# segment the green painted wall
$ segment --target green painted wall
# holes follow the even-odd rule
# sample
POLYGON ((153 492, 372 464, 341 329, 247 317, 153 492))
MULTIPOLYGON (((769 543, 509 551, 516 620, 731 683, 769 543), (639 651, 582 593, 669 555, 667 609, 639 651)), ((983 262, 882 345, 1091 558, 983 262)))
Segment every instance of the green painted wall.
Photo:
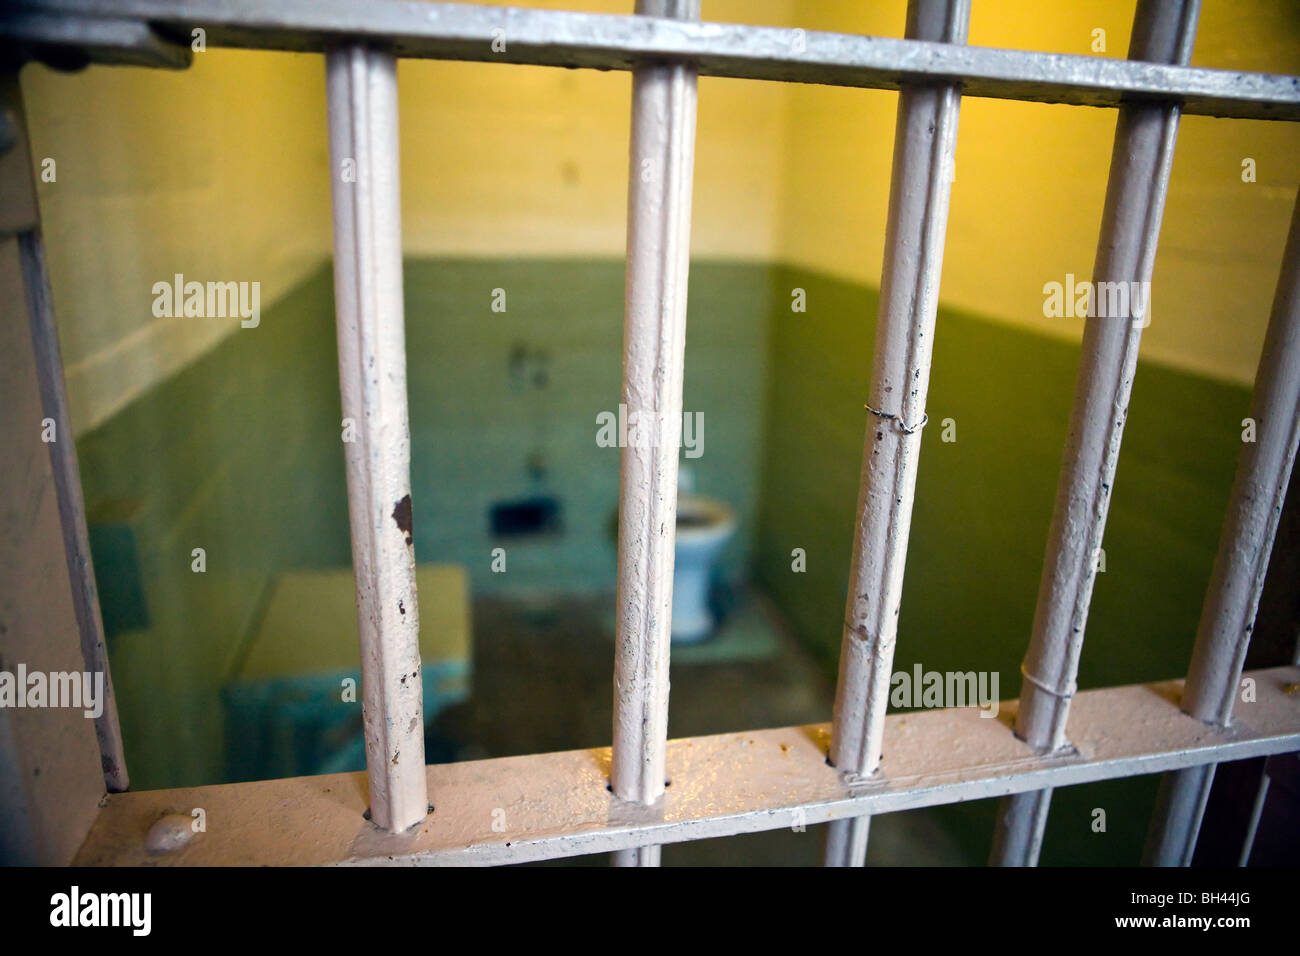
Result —
MULTIPOLYGON (((998 671, 1002 698, 1019 695, 1019 668, 1029 636, 1077 367, 1079 346, 941 308, 937 324, 933 369, 894 669, 998 671), (942 422, 956 421, 956 442, 942 442, 942 422)), ((1137 377, 1104 544, 1107 569, 1097 580, 1078 680, 1083 688, 1178 677, 1185 672, 1225 508, 1249 402, 1248 390, 1143 362, 1137 377)), ((839 651, 878 301, 875 290, 803 271, 779 270, 773 275, 769 386, 758 556, 759 578, 809 646, 832 668, 839 651), (807 313, 790 312, 791 288, 807 290, 807 313), (807 550, 807 573, 791 572, 791 549, 807 550)), ((1137 862, 1156 781, 1148 778, 1057 791, 1043 862, 1137 862), (1108 809, 1108 832, 1094 835, 1089 828, 1093 806, 1108 809)), ((989 802, 939 811, 978 863, 987 855, 994 806, 989 802)))
MULTIPOLYGON (((621 393, 624 269, 622 260, 472 260, 415 260, 406 267, 409 396, 411 410, 416 549, 422 559, 455 560, 468 566, 474 591, 612 591, 617 570, 613 525, 618 499, 618 449, 597 446, 597 414, 617 411, 621 393), (553 494, 562 502, 564 534, 498 541, 489 534, 488 513, 491 503, 553 494), (491 551, 505 546, 507 573, 491 572, 491 551), (495 289, 504 290, 505 312, 492 311, 495 289)), ((698 492, 726 499, 737 510, 741 528, 726 558, 733 578, 746 568, 755 535, 766 356, 768 271, 765 267, 697 261, 691 271, 684 409, 703 414, 702 455, 682 460, 694 470, 698 492)))
MULTIPOLYGON (((226 777, 219 693, 243 651, 274 574, 288 568, 350 565, 330 270, 326 268, 263 313, 259 328, 239 330, 187 368, 155 386, 77 442, 132 783, 146 789, 220 782, 226 777), (206 572, 192 572, 192 548, 205 548, 206 572)), ((597 447, 597 413, 616 410, 620 396, 624 268, 621 260, 444 260, 409 261, 405 274, 416 560, 460 562, 471 572, 471 591, 607 592, 614 590, 618 449, 597 447), (502 541, 489 536, 490 503, 538 493, 554 494, 562 503, 565 530, 558 535, 502 541), (491 572, 491 550, 506 547, 507 573, 491 572), (492 312, 493 289, 505 289, 505 312, 492 312), (529 356, 513 373, 511 355, 518 346, 529 356), (541 478, 529 473, 529 459, 542 463, 541 478)), ((762 267, 703 262, 693 265, 685 408, 704 413, 703 455, 692 462, 700 492, 720 496, 736 507, 741 524, 725 565, 735 578, 745 572, 756 533, 769 275, 762 267)))
MULTIPOLYGON (((133 780, 139 788, 201 784, 225 779, 219 691, 236 663, 274 573, 290 567, 347 566, 349 557, 330 271, 326 268, 264 313, 260 328, 239 331, 185 370, 159 384, 78 442, 99 578, 114 631, 109 641, 133 780), (112 608, 113 582, 132 580, 125 541, 132 546, 148 619, 133 618, 129 588, 112 608), (194 547, 206 548, 206 573, 190 571, 194 547)), ((615 582, 612 520, 617 498, 617 450, 596 447, 596 414, 618 406, 622 328, 622 261, 438 259, 408 262, 406 297, 417 558, 464 563, 475 591, 609 591, 615 582), (499 542, 488 535, 488 504, 537 492, 554 493, 564 503, 565 533, 532 541, 499 542), (490 572, 491 547, 507 547, 507 574, 490 572), (506 312, 492 312, 493 289, 505 289, 506 312)), ((804 641, 833 672, 840 637, 876 312, 874 290, 800 270, 702 261, 692 266, 685 407, 704 415, 704 455, 693 463, 700 491, 732 502, 742 523, 726 567, 736 577, 752 568, 804 641), (807 573, 791 572, 790 550, 807 550, 807 573), (789 309, 795 287, 807 292, 807 312, 789 309)), ((1078 357, 1077 345, 945 310, 940 315, 896 666, 999 672, 1001 697, 1017 695, 1078 357), (955 419, 957 442, 941 442, 943 419, 955 419)), ((1084 687, 1172 677, 1184 673, 1235 462, 1247 391, 1146 364, 1137 379, 1080 677, 1084 687)), ((1057 791, 1045 862, 1136 862, 1156 781, 1140 779, 1057 791), (1108 809, 1108 833, 1091 834, 1091 809, 1108 809)), ((987 802, 934 811, 978 863, 986 855, 994 806, 987 802)))
POLYGON ((264 312, 259 327, 239 330, 185 369, 157 384, 77 442, 82 478, 129 769, 136 789, 220 782, 223 778, 223 714, 218 694, 259 611, 273 572, 284 567, 346 564, 350 558, 338 426, 340 418, 329 275, 324 270, 264 312), (141 586, 145 613, 124 616, 111 602, 118 582, 134 576, 141 586), (192 571, 194 548, 204 548, 206 571, 192 571), (135 546, 133 558, 122 544, 124 538, 135 546))

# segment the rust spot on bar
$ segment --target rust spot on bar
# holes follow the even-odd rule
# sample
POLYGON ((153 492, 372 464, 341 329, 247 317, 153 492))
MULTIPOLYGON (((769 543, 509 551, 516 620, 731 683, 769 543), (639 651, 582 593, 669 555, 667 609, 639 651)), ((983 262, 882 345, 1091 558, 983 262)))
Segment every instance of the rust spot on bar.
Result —
POLYGON ((399 528, 403 533, 408 546, 413 543, 412 522, 412 505, 409 493, 396 503, 392 516, 399 528))

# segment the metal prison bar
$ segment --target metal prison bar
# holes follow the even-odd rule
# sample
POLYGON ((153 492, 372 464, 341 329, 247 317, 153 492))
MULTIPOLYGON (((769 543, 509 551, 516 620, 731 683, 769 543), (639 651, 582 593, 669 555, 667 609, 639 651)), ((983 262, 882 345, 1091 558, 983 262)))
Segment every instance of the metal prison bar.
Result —
MULTIPOLYGON (((1243 451, 1185 695, 1179 682, 1073 693, 1092 575, 1091 550, 1100 539, 1137 352, 1138 331, 1126 322, 1090 321, 1048 555, 1015 733, 966 709, 884 716, 928 379, 960 95, 1121 108, 1096 272, 1103 279, 1149 278, 1179 112, 1300 121, 1300 79, 1188 68, 1196 0, 1139 3, 1130 61, 965 47, 969 0, 911 0, 906 40, 797 31, 698 23, 698 0, 638 0, 636 17, 380 0, 288 0, 268 6, 207 0, 18 0, 0 14, 0 38, 13 52, 61 64, 89 61, 183 68, 191 29, 203 27, 209 44, 326 53, 331 160, 356 160, 356 183, 333 182, 340 391, 361 438, 346 459, 363 671, 368 788, 354 774, 108 796, 77 855, 79 863, 159 862, 142 844, 148 825, 175 806, 203 806, 220 826, 161 863, 501 863, 613 850, 618 863, 656 865, 660 844, 829 821, 828 864, 862 864, 870 814, 1012 794, 994 856, 1005 862, 1035 863, 1050 787, 1171 770, 1170 791, 1203 794, 1215 762, 1300 750, 1296 666, 1251 672, 1259 696, 1246 717, 1227 723, 1300 427, 1300 228, 1293 222, 1254 396, 1259 442, 1243 451), (622 451, 614 735, 613 748, 425 767, 420 722, 419 635, 413 567, 398 197, 396 59, 407 56, 633 70, 623 397, 643 434, 622 451), (834 724, 666 741, 668 656, 697 74, 902 89, 871 397, 834 724), (504 833, 495 828, 491 807, 512 807, 504 833)), ((29 152, 23 136, 0 170, 24 186, 0 201, 0 228, 24 244, 29 311, 47 316, 32 332, 46 407, 55 406, 63 375, 51 333, 29 152)), ((1185 863, 1199 820, 1198 799, 1165 800, 1152 827, 1185 849, 1158 859, 1185 863)), ((98 617, 77 617, 86 664, 106 671, 98 617)), ((86 560, 75 533, 64 542, 73 581, 90 577, 86 560)), ((63 468, 70 522, 82 521, 76 471, 63 468)), ((121 757, 113 719, 102 752, 121 757)))
MULTIPOLYGON (((1089 608, 1137 362, 1142 323, 1123 316, 1092 319, 1085 324, 1081 359, 1068 436, 1040 584, 1030 645, 1022 667, 1023 680, 1015 731, 1036 749, 1055 750, 1065 745, 1068 710, 1074 690, 1089 608)), ((1150 282, 1179 119, 1178 105, 1130 104, 1120 108, 1094 272, 1094 282, 1150 282)), ((1140 0, 1136 10, 1129 55, 1132 60, 1187 64, 1191 55, 1199 0, 1140 0)), ((1037 861, 1051 798, 1050 788, 1009 798, 1001 806, 991 860, 1006 865, 1032 865, 1037 861)))
POLYGON ((329 50, 326 61, 331 168, 338 171, 351 159, 356 163, 356 177, 332 175, 335 285, 339 369, 343 417, 356 423, 358 442, 344 444, 362 665, 363 721, 372 817, 376 825, 398 833, 425 818, 428 806, 424 768, 423 703, 410 486, 410 442, 407 403, 400 218, 396 59, 391 54, 355 44, 329 50))
MULTIPOLYGON (((870 400, 835 703, 830 760, 840 771, 862 778, 871 776, 879 767, 918 464, 925 413, 956 140, 960 89, 956 84, 905 86, 899 97, 890 198, 870 400)), ((909 3, 906 36, 919 40, 963 44, 968 33, 970 0, 914 0, 909 3)), ((837 866, 864 864, 870 818, 861 817, 830 824, 825 862, 837 866)))
MULTIPOLYGON (((641 804, 653 804, 664 794, 678 463, 682 417, 686 316, 697 87, 696 70, 681 63, 650 63, 634 70, 629 175, 625 331, 622 398, 636 436, 621 449, 614 710, 611 786, 616 797, 641 804)), ((637 0, 637 14, 698 20, 700 0, 637 0)), ((658 866, 659 846, 648 846, 616 854, 616 865, 658 866)))
MULTIPOLYGON (((1231 720, 1241 672, 1264 585, 1265 573, 1300 439, 1300 200, 1295 206, 1265 341, 1256 376, 1250 416, 1257 424, 1256 443, 1244 443, 1197 635, 1183 697, 1183 710, 1208 724, 1226 728, 1231 720), (1285 409, 1297 409, 1288 419, 1285 409)), ((1164 776, 1146 850, 1147 861, 1161 865, 1189 865, 1217 764, 1208 763, 1164 776)), ((1251 829, 1251 840, 1269 778, 1264 775, 1251 829)))

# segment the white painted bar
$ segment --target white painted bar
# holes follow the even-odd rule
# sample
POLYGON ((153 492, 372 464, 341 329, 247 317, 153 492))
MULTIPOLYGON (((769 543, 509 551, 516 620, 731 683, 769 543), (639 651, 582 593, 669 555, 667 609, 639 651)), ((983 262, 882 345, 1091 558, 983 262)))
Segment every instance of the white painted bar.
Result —
MULTIPOLYGON (((1031 641, 1022 668, 1024 678, 1015 733, 1039 750, 1052 751, 1065 746, 1068 709, 1074 692, 1087 617, 1137 361, 1142 322, 1117 317, 1087 320, 1070 426, 1039 591, 1031 641)), ((1150 282, 1180 113, 1176 106, 1136 104, 1120 108, 1094 273, 1094 282, 1150 282)), ((1186 64, 1192 51, 1199 0, 1140 0, 1135 15, 1129 60, 1186 64)), ((1041 842, 1049 795, 1016 797, 1001 809, 991 862, 1006 865, 1034 865, 1041 842)))
POLYGON ((43 239, 38 229, 19 237, 20 258, 28 297, 28 311, 44 412, 55 424, 59 439, 49 445, 75 613, 87 672, 103 675, 102 711, 95 724, 106 790, 118 792, 129 788, 129 777, 91 555, 77 453, 68 407, 62 362, 46 266, 43 239))
POLYGON ((832 867, 864 866, 869 837, 871 817, 861 816, 830 822, 827 827, 824 865, 832 867))
MULTIPOLYGON (((1250 415, 1256 424, 1256 441, 1243 443, 1218 550, 1207 591, 1187 679, 1183 707, 1188 714, 1217 727, 1230 724, 1277 528, 1300 440, 1300 197, 1297 198, 1255 383, 1250 415)), ((1208 775, 1193 770, 1167 774, 1148 838, 1147 861, 1158 866, 1190 865, 1214 769, 1211 765, 1208 775)))
MULTIPOLYGON (((899 95, 892 182, 870 398, 833 723, 832 763, 844 773, 869 777, 879 765, 920 449, 926 404, 956 142, 960 92, 956 84, 905 88, 899 95)), ((906 35, 913 39, 965 43, 969 23, 970 1, 910 0, 906 35)), ((833 826, 827 844, 827 865, 862 865, 865 857, 867 826, 846 823, 833 826)))
POLYGON ((1300 201, 1297 197, 1256 378, 1250 416, 1256 423, 1256 441, 1243 443, 1221 539, 1205 601, 1187 679, 1184 710, 1199 719, 1222 727, 1229 723, 1277 529, 1300 440, 1300 201))
MULTIPOLYGON (((400 834, 384 833, 358 819, 365 806, 364 774, 338 774, 187 789, 110 795, 76 861, 85 865, 189 865, 212 864, 283 865, 359 864, 492 865, 597 853, 791 827, 821 823, 1204 764, 1300 749, 1300 711, 1288 688, 1300 680, 1300 668, 1290 666, 1252 672, 1260 694, 1248 717, 1230 729, 1213 729, 1180 711, 1181 681, 1088 691, 1078 694, 1070 715, 1071 751, 1041 755, 1008 732, 1003 720, 985 719, 976 707, 897 714, 888 717, 889 750, 874 778, 853 785, 826 762, 831 728, 826 724, 740 732, 671 741, 666 752, 673 784, 661 801, 650 807, 620 800, 607 791, 608 748, 444 764, 426 768, 430 789, 451 796, 420 825, 400 834), (208 830, 173 854, 150 854, 142 837, 157 818, 185 807, 205 807, 208 830)), ((1016 701, 1000 705, 1013 713, 1016 701)))
POLYGON ((657 844, 618 850, 611 854, 611 865, 618 867, 657 867, 661 865, 661 846, 657 844))
POLYGON ((1238 862, 1238 867, 1244 867, 1248 865, 1252 853, 1259 824, 1270 787, 1271 779, 1268 775, 1267 762, 1262 772, 1259 785, 1243 840, 1238 862))
POLYGON ((1176 866, 1190 867, 1199 830, 1214 778, 1217 764, 1209 763, 1168 773, 1162 777, 1143 853, 1143 865, 1176 866))
MULTIPOLYGON (((43 672, 52 688, 56 674, 78 674, 96 669, 93 656, 87 653, 80 603, 84 597, 70 543, 65 479, 66 455, 74 439, 65 419, 49 405, 49 375, 60 375, 57 351, 41 335, 50 320, 43 268, 39 268, 39 209, 17 71, 12 64, 0 67, 0 302, 4 302, 0 331, 0 427, 4 457, 0 473, 0 670, 7 671, 5 683, 22 686, 29 674, 43 672)), ((17 706, 8 698, 0 708, 0 860, 9 865, 68 865, 96 820, 108 780, 98 722, 87 718, 85 695, 76 693, 82 707, 17 706)))
POLYGON ((1000 802, 996 818, 994 835, 990 855, 990 865, 1036 865, 1041 849, 1051 802, 1051 790, 1038 790, 1012 795, 1000 802), (1027 861, 1019 864, 1006 862, 1010 860, 1027 861))
POLYGON ((351 420, 357 440, 344 444, 361 651, 364 726, 372 822, 383 830, 401 832, 420 822, 427 814, 418 604, 415 585, 409 469, 410 443, 407 403, 401 249, 396 59, 390 54, 357 45, 328 51, 326 61, 334 223, 335 285, 340 380, 344 420, 351 420))
MULTIPOLYGON (((629 175, 626 298, 622 400, 627 409, 628 437, 621 453, 613 739, 610 779, 614 795, 633 804, 654 804, 664 794, 679 445, 681 433, 687 293, 698 74, 691 66, 655 63, 634 70, 629 175)), ((699 18, 699 0, 637 0, 638 15, 690 19, 699 18)), ((616 857, 620 865, 658 865, 659 854, 656 847, 616 857)))
MULTIPOLYGON (((124 791, 130 786, 91 557, 75 439, 69 415, 63 367, 44 250, 32 156, 21 89, 15 74, 0 73, 0 108, 6 116, 11 141, 0 149, 0 182, 7 184, 0 202, 0 238, 13 239, 16 258, 15 288, 7 290, 6 298, 25 314, 42 415, 53 422, 55 440, 44 444, 57 503, 70 591, 85 671, 103 676, 102 713, 94 720, 104 784, 109 791, 124 791)), ((26 346, 14 355, 27 355, 26 346)), ((53 619, 45 626, 54 629, 53 619)))

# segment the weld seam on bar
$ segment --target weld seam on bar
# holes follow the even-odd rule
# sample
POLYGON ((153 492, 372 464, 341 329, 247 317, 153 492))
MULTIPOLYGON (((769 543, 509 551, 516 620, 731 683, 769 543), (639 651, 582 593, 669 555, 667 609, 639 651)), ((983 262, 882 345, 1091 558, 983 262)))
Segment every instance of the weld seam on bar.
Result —
MULTIPOLYGON (((1048 753, 1065 745, 1070 699, 1049 689, 1075 686, 1097 566, 1137 362, 1142 324, 1149 319, 1150 296, 1140 323, 1131 314, 1117 317, 1090 316, 1084 330, 1082 354, 1029 647, 1021 668, 1025 677, 1015 731, 1034 748, 1048 753)), ((1130 104, 1122 108, 1118 118, 1094 274, 1096 284, 1137 281, 1149 289, 1180 114, 1177 105, 1130 104)), ((1129 60, 1187 63, 1192 51, 1200 0, 1140 0, 1135 13, 1129 60)), ((1001 865, 1035 865, 1051 793, 1011 797, 1000 810, 990 861, 1001 865)))
POLYGON ((335 254, 335 281, 341 398, 344 419, 353 421, 359 441, 344 443, 350 524, 360 637, 364 727, 371 815, 375 827, 394 832, 404 831, 425 818, 428 808, 424 755, 423 703, 410 489, 410 441, 407 403, 402 280, 396 58, 387 53, 352 44, 326 53, 335 254), (355 168, 355 176, 343 176, 344 168, 355 168))
POLYGON ((1072 683, 1067 690, 1062 690, 1042 680, 1030 672, 1022 661, 1020 669, 1023 679, 1033 684, 1045 693, 1060 699, 1069 700, 1077 691, 1077 683, 1072 683))
MULTIPOLYGON (((907 87, 900 93, 871 390, 868 413, 899 425, 895 431, 867 422, 834 710, 831 762, 843 773, 860 778, 870 777, 879 766, 920 449, 919 429, 927 422, 926 407, 961 95, 958 86, 950 85, 907 87)), ((969 26, 970 0, 909 0, 907 36, 964 44, 969 26)), ((841 822, 833 824, 825 847, 827 866, 856 866, 864 863, 868 827, 841 822)))

